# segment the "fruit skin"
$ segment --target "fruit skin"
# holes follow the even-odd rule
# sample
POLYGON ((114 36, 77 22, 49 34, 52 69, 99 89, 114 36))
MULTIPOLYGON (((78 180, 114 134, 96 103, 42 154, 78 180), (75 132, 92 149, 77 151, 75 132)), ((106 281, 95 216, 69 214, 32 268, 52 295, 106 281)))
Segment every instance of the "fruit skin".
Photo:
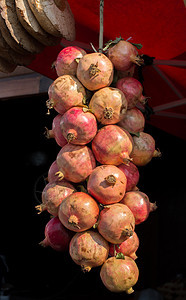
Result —
POLYGON ((125 77, 120 79, 119 79, 116 84, 116 88, 120 89, 124 94, 127 100, 127 105, 128 109, 134 108, 138 102, 141 102, 143 105, 146 101, 146 97, 142 95, 143 90, 143 86, 142 85, 138 80, 133 77, 125 77))
POLYGON ((112 292, 127 292, 125 293, 130 294, 135 291, 131 288, 135 285, 138 280, 139 275, 139 271, 137 266, 135 262, 131 257, 125 256, 125 259, 118 259, 114 257, 112 257, 108 258, 102 266, 101 268, 100 275, 102 281, 106 288, 112 292))
POLYGON ((83 192, 77 192, 72 195, 72 197, 70 196, 63 200, 59 208, 58 212, 58 216, 61 222, 64 226, 70 230, 77 232, 81 232, 90 229, 96 222, 98 218, 99 214, 99 207, 96 201, 89 195, 83 192))
POLYGON ((161 152, 160 151, 155 149, 155 141, 153 137, 149 134, 144 132, 140 132, 139 135, 140 136, 133 136, 133 143, 134 141, 133 149, 130 155, 134 164, 137 166, 144 166, 149 163, 152 159, 154 157, 159 157, 161 156, 161 152))
POLYGON ((75 76, 69 75, 62 75, 64 76, 60 76, 50 85, 48 90, 49 100, 46 102, 48 109, 53 108, 60 114, 62 115, 69 109, 74 106, 83 105, 84 99, 86 96, 86 92, 84 87, 75 76))
POLYGON ((127 108, 127 101, 123 93, 123 92, 118 89, 111 87, 105 87, 95 92, 92 97, 89 104, 89 107, 94 115, 96 116, 97 121, 104 125, 112 124, 116 124, 124 118, 127 108))
POLYGON ((135 108, 128 109, 125 114, 124 117, 117 125, 126 130, 130 133, 138 133, 144 130, 145 123, 145 119, 142 113, 138 108, 134 107, 135 108))
POLYGON ((96 166, 96 161, 92 152, 91 149, 86 146, 67 144, 60 150, 58 154, 56 159, 59 170, 62 173, 58 175, 72 182, 77 183, 84 181, 91 173, 92 171, 96 166))
POLYGON ((78 64, 77 70, 77 74, 76 74, 78 79, 88 90, 92 91, 97 90, 110 85, 112 83, 113 79, 114 70, 112 62, 109 60, 107 56, 101 53, 95 52, 97 53, 90 53, 83 56, 80 60, 78 64))
POLYGON ((66 228, 63 226, 58 217, 53 217, 53 218, 49 220, 45 227, 45 239, 38 244, 42 245, 44 247, 50 246, 53 249, 57 251, 64 252, 68 250, 70 241, 74 233, 70 231, 66 228))
POLYGON ((97 232, 90 230, 79 233, 76 233, 73 237, 70 243, 69 248, 69 252, 72 259, 76 264, 80 265, 82 269, 85 273, 90 271, 92 267, 96 267, 100 266, 104 263, 108 256, 109 250, 109 245, 107 241, 97 232))
POLYGON ((78 63, 76 60, 82 58, 86 53, 87 52, 83 49, 79 47, 75 46, 68 46, 70 47, 66 47, 60 51, 55 62, 55 66, 56 72, 58 76, 67 75, 71 75, 76 76, 76 74, 78 63))
POLYGON ((135 227, 135 219, 133 214, 129 208, 125 205, 121 203, 117 203, 109 205, 108 205, 104 207, 100 214, 98 222, 98 226, 97 228, 100 234, 109 242, 115 244, 119 244, 121 243, 132 235, 134 231, 135 227))
POLYGON ((126 240, 120 244, 114 245, 115 244, 110 244, 109 247, 109 252, 110 256, 115 256, 119 253, 121 253, 125 256, 128 256, 135 260, 136 258, 137 260, 136 252, 139 246, 139 239, 135 231, 134 231, 132 236, 131 236, 126 240))
POLYGON ((95 136, 97 132, 97 122, 95 117, 92 113, 83 111, 83 108, 79 107, 73 107, 67 111, 61 118, 60 125, 61 131, 66 140, 70 143, 80 145, 84 145, 90 142, 95 136))
POLYGON ((55 174, 59 171, 56 160, 54 161, 53 162, 49 168, 48 172, 48 176, 47 178, 48 182, 56 182, 58 178, 55 174))
POLYGON ((37 205, 36 208, 39 212, 40 213, 45 210, 47 210, 51 215, 56 216, 58 215, 58 212, 59 206, 64 199, 71 194, 76 191, 72 184, 65 180, 60 181, 50 182, 44 187, 44 188, 42 192, 42 203, 41 205, 37 205))
POLYGON ((133 140, 129 133, 124 130, 118 126, 116 125, 106 125, 99 130, 96 135, 92 142, 92 150, 95 156, 96 160, 102 164, 107 164, 116 165, 116 166, 122 163, 122 162, 127 163, 130 159, 129 155, 132 151, 133 145, 133 140))
POLYGON ((136 186, 138 184, 140 175, 137 166, 132 163, 133 162, 128 162, 128 164, 122 164, 118 165, 118 167, 125 175, 127 179, 126 192, 133 190, 136 186))
POLYGON ((100 203, 104 205, 112 204, 120 201, 124 196, 126 189, 126 182, 127 182, 125 174, 115 166, 113 165, 100 165, 102 166, 97 166, 92 172, 88 179, 87 188, 88 192, 100 203))
POLYGON ((119 41, 119 42, 109 49, 107 55, 108 57, 112 62, 116 70, 122 71, 126 71, 130 69, 134 64, 140 65, 143 64, 143 60, 138 56, 138 52, 136 48, 129 42, 122 40, 119 41))
POLYGON ((120 202, 121 203, 125 204, 132 212, 135 218, 135 223, 136 225, 141 223, 145 221, 148 217, 150 212, 156 210, 157 208, 156 203, 151 203, 149 200, 148 196, 144 193, 140 191, 129 191, 131 192, 127 192, 124 197, 120 202))

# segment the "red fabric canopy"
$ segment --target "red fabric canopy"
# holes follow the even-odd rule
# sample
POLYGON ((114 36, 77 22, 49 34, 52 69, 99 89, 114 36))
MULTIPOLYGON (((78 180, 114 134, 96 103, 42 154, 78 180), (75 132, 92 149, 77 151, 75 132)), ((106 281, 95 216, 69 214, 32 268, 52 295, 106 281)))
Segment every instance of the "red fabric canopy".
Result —
MULTIPOLYGON (((149 104, 155 110, 155 114, 150 117, 150 123, 170 133, 186 139, 186 74, 185 70, 186 52, 186 40, 185 36, 186 20, 186 12, 183 0, 158 0, 154 1, 144 0, 116 0, 118 1, 104 0, 104 43, 109 40, 120 36, 125 39, 132 37, 131 42, 136 43, 141 43, 143 46, 140 52, 155 58, 155 65, 151 66, 145 66, 143 70, 145 94, 150 97, 149 104), (160 105, 172 102, 170 105, 161 108, 160 105), (173 61, 176 66, 169 66, 173 61)), ((76 25, 76 40, 70 44, 62 40, 63 45, 75 44, 90 49, 90 42, 98 49, 99 35, 99 0, 68 0, 75 19, 76 25)), ((40 53, 29 67, 35 71, 53 79, 57 77, 55 70, 51 70, 51 63, 56 60, 57 55, 62 48, 62 44, 54 47, 47 47, 41 54, 40 53)))

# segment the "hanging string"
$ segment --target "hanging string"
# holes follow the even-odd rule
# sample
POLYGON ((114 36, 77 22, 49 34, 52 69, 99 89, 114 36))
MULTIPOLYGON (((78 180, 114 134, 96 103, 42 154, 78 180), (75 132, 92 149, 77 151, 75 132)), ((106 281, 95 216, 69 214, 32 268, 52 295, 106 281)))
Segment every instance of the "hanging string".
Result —
POLYGON ((104 0, 100 0, 100 23, 99 38, 99 52, 101 52, 102 54, 103 50, 103 16, 104 4, 104 0))

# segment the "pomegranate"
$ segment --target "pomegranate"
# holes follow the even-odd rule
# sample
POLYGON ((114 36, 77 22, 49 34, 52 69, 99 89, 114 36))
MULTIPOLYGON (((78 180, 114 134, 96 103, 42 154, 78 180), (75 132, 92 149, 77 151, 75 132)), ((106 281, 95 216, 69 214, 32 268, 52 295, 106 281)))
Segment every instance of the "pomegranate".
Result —
POLYGON ((64 199, 71 194, 76 191, 72 184, 65 180, 64 180, 60 182, 49 182, 44 188, 42 192, 42 204, 36 206, 36 208, 39 212, 37 213, 40 213, 45 210, 47 210, 51 215, 56 216, 58 215, 58 212, 59 206, 64 199))
POLYGON ((55 66, 56 72, 58 76, 67 75, 71 75, 76 76, 77 67, 78 63, 78 60, 83 57, 86 53, 82 48, 75 46, 68 46, 70 47, 66 47, 60 51, 55 62, 55 66))
POLYGON ((133 77, 126 77, 119 79, 116 83, 116 88, 120 89, 124 94, 127 100, 127 108, 130 109, 136 106, 137 103, 139 102, 143 104, 145 103, 147 98, 146 97, 142 95, 143 89, 142 85, 141 84, 138 80, 133 77))
POLYGON ((54 250, 63 252, 68 250, 70 241, 73 235, 73 232, 72 232, 63 226, 58 217, 54 217, 46 224, 45 229, 45 236, 44 240, 39 243, 41 245, 44 247, 50 246, 54 250))
POLYGON ((112 62, 105 55, 101 53, 95 52, 97 53, 90 53, 83 56, 80 60, 78 64, 77 71, 77 77, 79 80, 88 90, 93 91, 108 86, 112 83, 113 79, 114 70, 112 62))
POLYGON ((80 232, 81 233, 76 233, 71 240, 69 247, 69 252, 72 259, 76 264, 80 265, 83 271, 85 272, 89 272, 92 268, 92 267, 96 267, 100 266, 104 263, 108 256, 109 250, 109 245, 107 241, 97 232, 89 230, 88 231, 80 232))
POLYGON ((56 172, 60 171, 59 170, 57 165, 57 161, 55 160, 51 165, 49 168, 48 172, 48 176, 47 178, 48 182, 56 182, 58 178, 56 175, 56 172))
POLYGON ((153 137, 151 135, 144 132, 140 132, 139 135, 140 136, 133 136, 133 143, 134 141, 133 149, 130 155, 134 164, 138 166, 143 166, 150 162, 151 161, 153 157, 159 157, 161 156, 161 152, 160 151, 155 149, 155 141, 153 137))
POLYGON ((124 71, 117 71, 118 80, 119 79, 125 77, 133 77, 134 76, 135 68, 136 65, 134 63, 128 70, 124 71))
POLYGON ((127 179, 126 190, 127 191, 133 190, 136 186, 138 184, 139 178, 139 171, 137 167, 131 162, 130 161, 127 165, 125 164, 120 164, 118 167, 125 175, 127 179))
POLYGON ((91 173, 92 171, 96 166, 96 162, 93 154, 91 150, 91 149, 86 146, 67 144, 60 150, 57 156, 57 163, 59 170, 58 174, 61 179, 64 177, 66 179, 72 182, 76 183, 84 181, 91 173))
POLYGON ((126 130, 130 133, 133 134, 138 133, 144 130, 145 123, 145 119, 143 114, 142 113, 138 108, 134 107, 135 108, 128 109, 125 114, 123 119, 118 123, 118 125, 126 130))
POLYGON ((131 192, 127 192, 124 197, 120 202, 121 203, 125 204, 132 212, 135 218, 135 223, 136 225, 141 223, 145 221, 148 217, 150 212, 151 212, 157 209, 156 203, 152 203, 150 202, 148 197, 145 193, 138 191, 129 191, 131 192))
POLYGON ((92 113, 83 111, 83 108, 79 107, 73 107, 67 111, 61 118, 60 127, 61 127, 61 131, 66 140, 70 143, 80 145, 84 145, 88 143, 93 139, 97 132, 97 122, 95 117, 92 113))
POLYGON ((73 231, 77 232, 81 232, 91 228, 96 222, 98 218, 99 214, 99 208, 97 203, 91 196, 86 193, 82 192, 77 192, 64 199, 59 207, 58 216, 63 225, 67 228, 73 231))
POLYGON ((89 107, 93 113, 96 117, 96 118, 100 123, 105 125, 110 124, 115 124, 122 120, 123 119, 127 109, 127 101, 123 93, 118 89, 110 87, 105 87, 95 92, 90 101, 89 106, 89 107))
POLYGON ((121 253, 125 256, 128 256, 135 260, 136 258, 137 260, 136 252, 139 246, 139 239, 135 231, 134 231, 132 236, 131 236, 126 240, 120 244, 116 245, 114 244, 110 244, 109 247, 109 253, 111 256, 115 256, 119 253, 121 253))
POLYGON ((94 169, 89 177, 87 187, 89 193, 100 203, 105 205, 106 204, 110 204, 118 202, 122 199, 125 193, 126 189, 126 177, 123 172, 113 165, 102 165, 100 166, 99 166, 94 169))
POLYGON ((83 86, 75 76, 69 75, 62 75, 64 76, 59 76, 49 87, 48 91, 49 99, 46 103, 48 109, 54 108, 58 113, 62 115, 69 109, 74 106, 79 106, 83 105, 86 94, 85 88, 83 86))
POLYGON ((112 292, 124 292, 124 291, 128 294, 130 294, 134 292, 133 288, 132 288, 136 283, 138 280, 139 274, 139 270, 135 262, 132 258, 131 258, 127 256, 126 255, 124 259, 117 259, 116 257, 112 257, 108 258, 102 266, 101 268, 100 275, 102 281, 106 288, 112 292))
POLYGON ((98 162, 102 164, 109 164, 118 165, 122 163, 122 162, 127 163, 130 159, 129 155, 132 151, 133 144, 132 143, 132 137, 129 135, 130 134, 118 126, 116 125, 106 125, 99 130, 92 142, 92 150, 98 162))
POLYGON ((134 65, 132 64, 142 65, 144 62, 142 58, 138 55, 138 52, 135 46, 134 46, 129 42, 122 40, 119 41, 119 42, 109 49, 107 55, 113 64, 116 70, 123 71, 125 71, 129 69, 134 65))
POLYGON ((99 221, 98 223, 98 227, 97 227, 100 234, 109 242, 115 244, 119 244, 131 236, 132 236, 135 226, 135 219, 133 214, 131 210, 125 205, 121 203, 116 203, 114 204, 108 205, 104 207, 104 208, 100 213, 99 221))
POLYGON ((52 129, 50 130, 49 131, 46 127, 46 134, 47 138, 55 138, 56 143, 61 147, 63 147, 66 143, 67 145, 67 142, 63 135, 61 131, 60 125, 61 117, 62 117, 59 113, 58 115, 54 117, 52 124, 52 129))

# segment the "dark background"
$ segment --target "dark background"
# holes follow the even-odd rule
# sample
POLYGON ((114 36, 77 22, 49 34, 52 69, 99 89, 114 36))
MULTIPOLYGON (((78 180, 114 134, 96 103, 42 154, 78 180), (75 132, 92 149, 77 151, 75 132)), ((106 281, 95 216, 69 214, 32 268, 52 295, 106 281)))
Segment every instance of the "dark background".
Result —
MULTIPOLYGON (((116 299, 116 294, 109 293, 101 282, 99 275, 99 268, 95 268, 89 273, 83 274, 78 266, 73 263, 68 253, 60 254, 49 248, 43 248, 38 244, 44 237, 44 228, 50 217, 46 211, 38 216, 35 207, 40 199, 45 183, 44 179, 51 164, 55 159, 59 149, 54 140, 47 140, 44 135, 45 126, 51 128, 52 120, 56 113, 52 112, 48 117, 45 103, 48 95, 44 95, 0 101, 1 121, 1 175, 0 228, 0 254, 5 257, 8 268, 5 280, 11 287, 10 292, 14 297, 19 296, 25 299, 68 299, 78 295, 83 299, 107 296, 116 299)), ((185 156, 186 152, 186 142, 150 126, 146 123, 145 131, 153 136, 156 142, 156 147, 162 151, 162 158, 154 158, 147 166, 139 168, 140 174, 139 188, 148 195, 151 202, 156 201, 158 208, 155 212, 151 213, 148 219, 142 224, 136 226, 136 231, 140 240, 140 246, 137 252, 138 258, 136 262, 140 271, 139 280, 135 287, 136 292, 148 288, 154 289, 178 276, 186 277, 186 245, 185 241, 186 209, 186 178, 185 174, 186 162, 185 156)), ((117 294, 118 298, 122 297, 132 299, 133 295, 129 296, 117 294)))

